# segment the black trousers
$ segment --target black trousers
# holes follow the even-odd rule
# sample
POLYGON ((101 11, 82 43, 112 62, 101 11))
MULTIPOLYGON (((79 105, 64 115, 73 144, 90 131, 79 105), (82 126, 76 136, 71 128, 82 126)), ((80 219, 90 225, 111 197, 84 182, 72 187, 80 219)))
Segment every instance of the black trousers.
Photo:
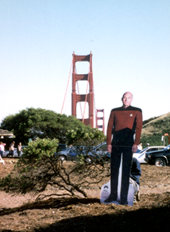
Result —
POLYGON ((111 193, 112 199, 116 201, 117 200, 118 184, 119 169, 121 160, 121 156, 122 158, 122 177, 121 184, 120 199, 121 203, 125 204, 127 203, 127 199, 129 186, 129 180, 131 168, 132 156, 132 147, 116 147, 114 144, 112 148, 111 159, 111 193))

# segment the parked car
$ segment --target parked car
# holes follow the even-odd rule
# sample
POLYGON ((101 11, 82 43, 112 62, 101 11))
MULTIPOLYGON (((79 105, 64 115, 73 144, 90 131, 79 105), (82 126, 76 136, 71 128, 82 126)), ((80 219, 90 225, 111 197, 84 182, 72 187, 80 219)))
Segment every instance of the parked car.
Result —
POLYGON ((65 150, 67 147, 67 145, 65 144, 60 144, 60 142, 57 148, 57 152, 65 150))
POLYGON ((75 160, 76 156, 77 156, 77 152, 75 147, 71 146, 72 147, 67 147, 64 149, 60 150, 55 153, 55 156, 62 161, 69 160, 75 160))
POLYGON ((93 162, 110 160, 110 153, 108 153, 107 148, 106 142, 105 142, 95 146, 74 146, 68 147, 65 149, 61 151, 55 153, 55 156, 59 158, 59 159, 63 161, 66 160, 73 160, 71 161, 78 159, 80 155, 84 157, 85 162, 89 163, 93 162))
POLYGON ((102 142, 104 143, 101 143, 96 146, 92 147, 92 148, 86 155, 86 161, 90 163, 91 162, 98 162, 103 161, 101 162, 105 161, 103 162, 110 160, 111 156, 111 155, 107 150, 107 146, 106 142, 102 142))
POLYGON ((146 156, 146 152, 157 151, 161 150, 166 146, 150 146, 145 148, 139 152, 133 153, 133 157, 137 159, 140 163, 147 163, 145 159, 146 156))
POLYGON ((157 166, 163 166, 170 165, 170 145, 167 146, 162 149, 163 150, 155 151, 147 152, 146 155, 145 161, 150 164, 155 164, 157 166))

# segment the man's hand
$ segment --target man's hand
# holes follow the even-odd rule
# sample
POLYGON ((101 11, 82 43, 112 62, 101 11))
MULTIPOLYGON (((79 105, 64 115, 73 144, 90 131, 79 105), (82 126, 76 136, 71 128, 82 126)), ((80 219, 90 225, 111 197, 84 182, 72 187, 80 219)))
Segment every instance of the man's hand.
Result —
POLYGON ((132 152, 135 153, 137 151, 138 147, 135 143, 132 147, 132 152))
POLYGON ((107 149, 110 154, 112 150, 112 145, 110 144, 111 145, 107 145, 107 149))

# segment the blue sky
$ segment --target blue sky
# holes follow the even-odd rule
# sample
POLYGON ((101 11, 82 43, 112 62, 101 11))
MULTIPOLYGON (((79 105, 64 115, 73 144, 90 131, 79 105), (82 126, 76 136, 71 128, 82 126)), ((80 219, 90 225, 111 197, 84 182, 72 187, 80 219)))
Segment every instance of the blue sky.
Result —
MULTIPOLYGON (((169 107, 170 91, 169 92, 170 81, 170 1, 166 0, 88 0, 81 1, 77 0, 0 0, 0 72, 1 88, 0 95, 1 101, 0 122, 6 116, 17 113, 23 109, 31 107, 48 109, 60 113, 63 102, 65 92, 72 60, 72 55, 73 51, 79 55, 93 54, 93 76, 94 82, 95 104, 96 109, 105 109, 105 124, 107 125, 110 110, 121 105, 121 96, 126 91, 131 91, 134 95, 133 105, 142 108, 144 119, 161 115, 170 111, 169 107)), ((69 86, 63 111, 67 115, 71 115, 71 79, 69 86)), ((82 73, 86 72, 87 67, 80 65, 78 71, 82 73)), ((79 85, 82 89, 86 87, 79 85)))

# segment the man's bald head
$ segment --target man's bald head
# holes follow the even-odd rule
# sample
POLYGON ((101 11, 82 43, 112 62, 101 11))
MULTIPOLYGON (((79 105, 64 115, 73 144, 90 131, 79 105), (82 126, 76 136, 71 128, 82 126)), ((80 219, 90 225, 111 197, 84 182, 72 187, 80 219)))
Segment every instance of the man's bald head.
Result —
POLYGON ((131 103, 133 99, 133 94, 130 92, 128 91, 124 93, 122 97, 123 106, 126 108, 131 105, 131 103))

